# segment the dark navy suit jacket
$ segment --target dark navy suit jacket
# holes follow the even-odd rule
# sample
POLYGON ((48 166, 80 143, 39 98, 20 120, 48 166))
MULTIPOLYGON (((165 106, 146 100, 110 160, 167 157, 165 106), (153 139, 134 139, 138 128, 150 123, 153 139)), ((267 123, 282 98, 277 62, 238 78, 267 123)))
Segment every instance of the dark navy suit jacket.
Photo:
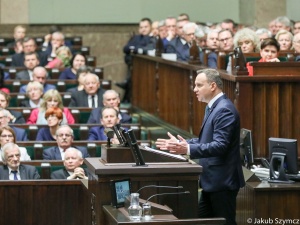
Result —
POLYGON ((26 122, 21 112, 8 109, 7 110, 17 119, 12 123, 17 124, 25 124, 26 122))
POLYGON ((177 37, 173 39, 168 43, 168 44, 166 48, 166 53, 176 53, 177 57, 177 60, 182 61, 188 61, 190 57, 190 49, 187 43, 184 46, 183 44, 180 38, 181 37, 177 37))
POLYGON ((14 130, 16 137, 16 141, 26 141, 28 140, 26 131, 24 130, 26 129, 19 128, 12 126, 10 127, 14 130))
MULTIPOLYGON (((81 90, 83 91, 77 91, 72 93, 71 96, 71 101, 69 105, 69 107, 89 107, 88 102, 88 94, 84 91, 86 90, 81 90)), ((103 98, 104 90, 101 88, 99 88, 97 93, 98 99, 98 106, 103 106, 103 98)))
MULTIPOLYGON (((59 148, 58 146, 56 146, 48 148, 43 151, 43 159, 46 160, 62 160, 59 148)), ((73 147, 81 151, 82 153, 83 158, 89 157, 89 155, 86 148, 81 146, 75 147, 77 146, 73 147)))
POLYGON ((190 145, 190 154, 191 158, 200 158, 199 164, 204 168, 200 178, 200 184, 204 191, 209 192, 214 192, 228 190, 237 190, 245 185, 239 151, 240 146, 239 142, 240 136, 240 120, 238 112, 231 101, 224 95, 223 95, 214 102, 212 106, 209 114, 203 122, 199 136, 199 138, 195 138, 187 141, 190 145))
MULTIPOLYGON (((90 124, 95 123, 100 124, 101 110, 103 109, 100 107, 93 109, 90 114, 90 116, 87 122, 88 123, 92 123, 90 124)), ((120 123, 132 123, 132 120, 131 116, 125 113, 120 112, 120 114, 122 118, 120 121, 120 123)))
MULTIPOLYGON (((39 179, 40 177, 37 170, 34 166, 28 165, 22 165, 22 163, 19 167, 19 169, 21 180, 30 180, 39 179)), ((5 165, 1 166, 0 167, 0 180, 9 180, 9 170, 7 166, 5 165)))
POLYGON ((104 129, 106 129, 102 126, 99 126, 95 127, 91 127, 89 131, 89 135, 88 140, 101 140, 106 141, 107 139, 107 137, 105 133, 104 134, 104 129))
POLYGON ((208 65, 206 65, 210 68, 217 69, 217 54, 215 52, 211 52, 210 54, 209 52, 208 58, 208 62, 207 60, 208 65))

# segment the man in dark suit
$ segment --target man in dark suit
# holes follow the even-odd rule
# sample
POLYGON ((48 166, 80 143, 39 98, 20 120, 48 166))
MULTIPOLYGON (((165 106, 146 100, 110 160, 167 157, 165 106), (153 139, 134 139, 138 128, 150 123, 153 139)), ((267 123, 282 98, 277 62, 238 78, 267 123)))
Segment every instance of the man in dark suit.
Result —
POLYGON ((16 79, 21 80, 33 80, 33 70, 37 65, 38 67, 39 63, 38 54, 35 52, 28 52, 30 53, 25 53, 24 58, 24 64, 26 68, 26 70, 19 71, 16 75, 16 79))
MULTIPOLYGON (((118 116, 120 120, 120 123, 130 123, 133 121, 132 120, 131 116, 125 113, 120 112, 119 108, 120 102, 120 98, 118 93, 114 90, 106 90, 103 95, 103 105, 109 107, 113 107, 119 112, 118 116)), ((89 118, 87 122, 88 123, 95 123, 99 124, 102 112, 102 107, 99 107, 92 110, 89 118)))
MULTIPOLYGON (((48 148, 43 151, 43 159, 46 160, 64 160, 65 151, 72 146, 74 136, 73 131, 70 127, 66 125, 61 125, 56 132, 56 138, 57 144, 58 146, 48 148)), ((83 159, 84 158, 89 157, 89 155, 86 148, 82 147, 73 147, 75 148, 82 152, 83 159)))
POLYGON ((8 108, 10 100, 10 95, 0 90, 0 108, 6 109, 9 113, 8 117, 10 118, 10 123, 15 124, 24 124, 26 122, 21 112, 16 111, 8 109, 6 108, 8 108))
POLYGON ((216 69, 217 67, 217 55, 215 51, 216 50, 219 48, 219 42, 218 38, 219 34, 219 30, 215 29, 216 30, 210 30, 208 34, 207 35, 207 48, 211 49, 212 51, 213 52, 209 53, 207 60, 207 66, 210 68, 216 69))
POLYGON ((107 128, 111 128, 117 124, 119 123, 118 112, 115 108, 111 107, 103 107, 101 115, 101 126, 93 127, 91 129, 90 127, 88 140, 107 140, 107 137, 105 133, 105 129, 107 128))
POLYGON ((203 168, 203 172, 201 175, 200 184, 202 192, 199 204, 199 218, 218 217, 225 217, 227 225, 232 225, 236 224, 235 220, 236 210, 236 197, 240 188, 245 185, 241 163, 239 150, 240 128, 240 120, 238 112, 231 101, 226 97, 222 91, 222 80, 218 72, 213 69, 205 69, 198 72, 195 82, 195 86, 194 91, 199 101, 208 103, 206 110, 205 117, 202 124, 199 137, 189 140, 185 140, 179 135, 176 137, 168 132, 169 139, 158 139, 156 143, 157 147, 163 150, 169 149, 171 153, 180 154, 187 154, 193 159, 197 158, 200 159, 199 163, 203 168))
POLYGON ((71 95, 71 103, 70 101, 69 107, 83 107, 96 108, 104 105, 102 104, 103 100, 103 95, 104 91, 100 86, 100 81, 98 76, 94 74, 90 73, 89 73, 85 75, 84 84, 84 90, 80 91, 73 92, 71 95))
POLYGON ((39 60, 39 65, 42 66, 48 65, 47 64, 48 62, 46 53, 42 52, 38 52, 36 51, 37 47, 36 43, 34 39, 29 37, 25 37, 23 41, 23 52, 21 53, 17 53, 12 56, 12 66, 15 67, 25 67, 24 62, 24 56, 26 53, 33 52, 37 52, 39 60))
POLYGON ((2 151, 2 160, 4 165, 0 167, 0 180, 30 180, 39 179, 40 177, 35 167, 34 166, 26 165, 21 165, 20 162, 20 158, 21 154, 18 145, 17 145, 13 143, 8 143, 3 146, 2 151))
POLYGON ((88 174, 87 170, 82 168, 81 166, 83 163, 82 152, 77 149, 70 147, 72 148, 68 148, 65 152, 65 156, 64 163, 65 168, 55 171, 51 173, 51 179, 69 179, 67 180, 74 179, 88 179, 88 174))

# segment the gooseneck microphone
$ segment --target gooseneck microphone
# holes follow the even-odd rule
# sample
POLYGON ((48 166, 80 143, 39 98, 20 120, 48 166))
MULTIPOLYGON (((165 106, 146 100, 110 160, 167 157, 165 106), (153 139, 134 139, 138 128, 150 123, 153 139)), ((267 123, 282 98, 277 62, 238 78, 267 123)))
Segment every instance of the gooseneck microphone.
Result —
POLYGON ((190 192, 189 191, 185 191, 183 192, 179 192, 167 193, 163 193, 155 194, 149 197, 146 201, 147 202, 153 197, 157 196, 168 195, 177 195, 186 194, 190 194, 190 192))
POLYGON ((164 188, 179 189, 183 189, 183 187, 181 186, 164 186, 152 185, 149 185, 142 187, 139 189, 138 189, 137 193, 140 193, 138 192, 145 188, 153 188, 151 187, 156 188, 164 188))
POLYGON ((106 133, 107 139, 107 146, 110 147, 111 143, 110 139, 113 138, 114 138, 114 134, 115 134, 114 130, 110 128, 105 128, 104 131, 105 135, 106 133))

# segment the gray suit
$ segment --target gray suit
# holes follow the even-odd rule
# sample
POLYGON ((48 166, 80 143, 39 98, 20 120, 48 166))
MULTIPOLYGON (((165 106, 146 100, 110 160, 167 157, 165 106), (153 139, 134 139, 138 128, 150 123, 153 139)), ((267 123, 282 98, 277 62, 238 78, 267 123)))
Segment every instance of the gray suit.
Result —
MULTIPOLYGON (((66 178, 70 176, 70 175, 65 168, 61 169, 55 171, 51 173, 51 179, 68 179, 66 178)), ((86 169, 84 169, 85 175, 86 176, 87 176, 88 178, 89 174, 86 169)))
POLYGON ((16 78, 14 79, 21 80, 30 80, 30 78, 28 70, 22 70, 24 71, 20 71, 16 74, 16 78))
MULTIPOLYGON (((20 164, 19 169, 21 180, 32 180, 39 179, 40 177, 37 170, 34 166, 26 165, 21 165, 20 164)), ((7 166, 5 165, 1 166, 0 167, 0 180, 9 180, 9 170, 7 166)))
MULTIPOLYGON (((84 91, 86 90, 81 90, 83 91, 77 91, 72 93, 71 96, 71 101, 69 105, 69 107, 89 107, 88 102, 88 94, 84 91)), ((101 88, 99 88, 97 92, 98 100, 98 107, 103 106, 103 98, 104 90, 101 88)))

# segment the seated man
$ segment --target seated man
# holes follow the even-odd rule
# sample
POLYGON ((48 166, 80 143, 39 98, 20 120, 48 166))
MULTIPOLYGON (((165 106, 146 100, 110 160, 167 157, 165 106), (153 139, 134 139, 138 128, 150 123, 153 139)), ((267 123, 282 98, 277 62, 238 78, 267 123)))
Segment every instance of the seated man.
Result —
MULTIPOLYGON (((104 92, 103 97, 103 105, 109 107, 113 107, 119 112, 118 116, 120 120, 120 123, 131 123, 132 121, 132 120, 131 116, 125 113, 123 113, 119 111, 120 99, 119 94, 114 90, 108 90, 104 92)), ((100 123, 100 122, 102 107, 99 107, 92 110, 89 118, 87 122, 88 123, 100 123)))
MULTIPOLYGON (((39 66, 35 68, 34 68, 32 76, 32 80, 41 83, 43 86, 43 91, 44 93, 51 89, 56 89, 56 86, 51 84, 47 84, 47 70, 43 67, 39 66)), ((26 93, 27 85, 24 85, 20 87, 20 93, 26 93)))
MULTIPOLYGON (((2 127, 9 126, 10 118, 9 115, 11 114, 5 109, 0 108, 0 127, 2 127)), ((24 130, 26 129, 19 128, 12 126, 10 126, 12 128, 16 136, 16 141, 26 141, 28 140, 26 131, 24 130)))
POLYGON ((48 63, 47 59, 47 55, 43 52, 38 52, 37 51, 37 46, 35 41, 33 38, 25 37, 23 41, 23 52, 21 53, 17 53, 12 56, 12 66, 15 67, 24 67, 24 56, 26 53, 33 52, 37 52, 39 59, 39 64, 40 66, 44 66, 48 63))
POLYGON ((71 101, 69 105, 69 107, 83 107, 96 108, 100 106, 102 106, 103 96, 104 91, 100 86, 100 81, 98 76, 94 74, 90 73, 86 74, 86 75, 84 79, 84 90, 80 91, 73 92, 71 95, 71 101))
POLYGON ((45 38, 43 45, 45 47, 47 47, 45 51, 46 54, 51 57, 56 57, 56 50, 60 47, 65 45, 65 38, 63 33, 59 31, 55 31, 57 32, 52 33, 52 35, 48 36, 49 35, 44 36, 49 38, 47 39, 45 38))
MULTIPOLYGON (((62 125, 57 129, 56 134, 56 138, 57 146, 48 148, 43 151, 43 159, 46 160, 64 160, 65 155, 65 151, 69 148, 73 146, 72 145, 74 138, 73 130, 69 126, 65 125, 62 125)), ((82 152, 83 159, 84 158, 89 157, 89 155, 86 148, 84 147, 79 146, 77 147, 73 147, 75 148, 82 152)))
POLYGON ((33 166, 20 164, 20 158, 21 154, 18 145, 17 145, 13 143, 6 143, 2 149, 2 160, 4 165, 0 166, 0 180, 32 180, 39 179, 40 175, 38 174, 37 169, 33 166))
MULTIPOLYGON (((293 40, 293 48, 295 51, 295 53, 300 54, 300 33, 298 33, 294 35, 293 40)), ((296 56, 295 62, 296 61, 300 61, 300 55, 296 56)))
POLYGON ((104 107, 102 110, 101 126, 93 127, 89 130, 89 135, 88 140, 107 140, 107 137, 105 133, 105 129, 107 128, 111 128, 117 124, 119 123, 118 112, 115 108, 111 107, 104 107))
POLYGON ((26 70, 24 70, 17 72, 16 77, 15 79, 20 80, 33 80, 33 69, 39 65, 39 63, 38 54, 35 52, 28 52, 30 53, 25 53, 24 58, 24 64, 26 68, 26 70))
MULTIPOLYGON (((261 44, 261 48, 260 53, 261 59, 257 62, 279 62, 281 61, 277 58, 279 53, 280 47, 280 46, 276 39, 272 38, 266 38, 261 44)), ((247 63, 247 67, 249 74, 249 76, 253 76, 253 68, 254 67, 250 66, 249 62, 247 63)))
POLYGON ((21 25, 17 25, 14 29, 13 38, 14 36, 14 41, 7 44, 7 47, 11 48, 15 46, 15 44, 18 40, 22 40, 25 37, 26 33, 26 29, 25 27, 21 25))
POLYGON ((83 163, 82 152, 77 149, 70 147, 72 148, 68 148, 65 152, 64 166, 65 168, 58 170, 55 171, 51 173, 51 179, 65 179, 69 180, 74 179, 88 179, 88 171, 80 167, 83 163))
POLYGON ((218 32, 219 48, 222 51, 230 51, 234 49, 233 38, 233 33, 229 30, 222 30, 218 32))
POLYGON ((212 52, 208 54, 207 62, 207 66, 210 68, 212 68, 216 69, 217 67, 217 55, 214 51, 218 49, 219 47, 219 40, 218 38, 219 34, 219 30, 215 30, 210 30, 207 35, 207 48, 212 50, 212 52))

